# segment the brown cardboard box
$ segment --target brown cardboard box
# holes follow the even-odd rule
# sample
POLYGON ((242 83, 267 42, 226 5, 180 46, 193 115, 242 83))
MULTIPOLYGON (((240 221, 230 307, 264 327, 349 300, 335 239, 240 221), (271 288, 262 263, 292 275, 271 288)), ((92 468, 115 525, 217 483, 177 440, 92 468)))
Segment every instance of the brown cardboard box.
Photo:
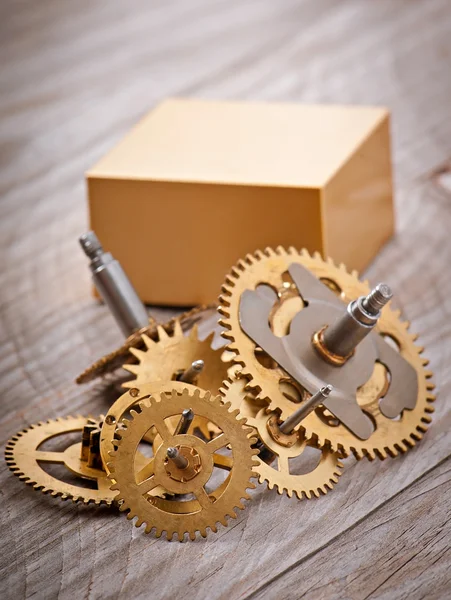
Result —
POLYGON ((316 250, 358 270, 365 268, 394 230, 393 216, 389 124, 389 113, 383 108, 223 102, 192 100, 167 100, 140 122, 118 145, 87 173, 91 225, 106 249, 121 261, 143 301, 154 304, 189 305, 216 300, 225 274, 240 257, 259 248, 281 245, 316 250))

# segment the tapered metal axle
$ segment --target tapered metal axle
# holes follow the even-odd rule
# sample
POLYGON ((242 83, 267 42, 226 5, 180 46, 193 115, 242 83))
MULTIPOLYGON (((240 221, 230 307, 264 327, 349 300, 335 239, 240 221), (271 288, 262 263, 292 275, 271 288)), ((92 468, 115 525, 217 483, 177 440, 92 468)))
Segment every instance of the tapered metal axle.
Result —
POLYGON ((194 413, 190 407, 189 409, 185 409, 182 413, 181 417, 174 432, 174 435, 181 435, 186 434, 194 418, 194 413))
POLYGON ((147 311, 145 307, 120 264, 109 252, 104 252, 99 240, 93 231, 89 231, 78 239, 85 253, 91 260, 90 266, 93 282, 100 295, 107 305, 126 338, 132 333, 148 325, 149 321, 147 311))
POLYGON ((183 372, 179 379, 179 381, 186 383, 192 384, 196 384, 198 378, 200 374, 204 368, 204 360, 197 360, 192 363, 190 367, 183 372))
POLYGON ((279 426, 280 430, 285 434, 290 434, 301 421, 324 401, 329 396, 333 389, 332 385, 327 385, 323 387, 305 402, 289 417, 279 426))
POLYGON ((178 449, 174 447, 169 447, 167 450, 167 457, 174 463, 177 468, 181 469, 185 469, 188 465, 188 460, 182 455, 180 453, 178 449))
POLYGON ((362 296, 348 305, 345 313, 341 316, 331 325, 326 328, 323 332, 319 343, 323 348, 325 354, 329 353, 332 359, 335 357, 345 360, 350 357, 357 346, 372 330, 376 325, 381 314, 381 309, 389 302, 393 295, 391 288, 386 284, 380 282, 366 297, 362 296))

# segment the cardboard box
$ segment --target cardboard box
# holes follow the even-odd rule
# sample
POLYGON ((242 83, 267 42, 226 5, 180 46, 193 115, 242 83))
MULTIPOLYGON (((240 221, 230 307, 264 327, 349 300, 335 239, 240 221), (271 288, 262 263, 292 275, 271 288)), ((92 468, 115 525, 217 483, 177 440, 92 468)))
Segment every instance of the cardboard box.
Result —
POLYGON ((394 231, 390 150, 389 113, 383 108, 223 102, 173 99, 165 101, 147 116, 87 174, 91 226, 107 250, 120 260, 144 302, 155 304, 186 305, 216 301, 225 275, 240 257, 259 248, 281 245, 317 250, 352 269, 363 270, 394 231))

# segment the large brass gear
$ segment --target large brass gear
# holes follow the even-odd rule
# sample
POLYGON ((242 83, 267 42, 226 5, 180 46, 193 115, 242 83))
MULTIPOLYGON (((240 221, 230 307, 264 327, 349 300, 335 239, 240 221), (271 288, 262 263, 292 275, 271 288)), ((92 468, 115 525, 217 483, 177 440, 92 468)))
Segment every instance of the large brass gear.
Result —
POLYGON ((248 425, 254 428, 260 441, 271 454, 271 460, 265 461, 259 455, 254 470, 258 475, 260 484, 266 482, 269 489, 275 488, 280 495, 285 491, 290 498, 294 494, 300 499, 304 498, 309 499, 325 494, 333 488, 342 472, 343 465, 338 454, 325 447, 320 450, 321 454, 318 464, 306 473, 298 474, 291 471, 289 461, 300 457, 311 443, 307 441, 304 434, 297 429, 294 434, 278 436, 277 417, 275 413, 268 413, 264 406, 258 404, 252 396, 246 390, 246 381, 242 378, 233 378, 224 382, 221 393, 225 401, 231 403, 232 408, 239 409, 241 415, 246 417, 248 425), (272 421, 273 427, 268 426, 272 421))
POLYGON ((228 365, 223 358, 223 349, 214 350, 211 346, 214 333, 203 340, 199 340, 197 324, 193 326, 188 336, 184 335, 180 321, 175 320, 172 334, 168 334, 162 326, 157 327, 157 339, 153 340, 144 333, 142 337, 146 349, 130 348, 131 352, 137 360, 138 364, 126 364, 122 366, 136 377, 132 380, 124 383, 122 387, 129 388, 139 387, 143 383, 174 380, 196 360, 203 360, 205 366, 195 382, 200 388, 211 391, 216 396, 222 381, 226 378, 228 365))
MULTIPOLYGON (((194 540, 198 531, 205 538, 209 528, 216 533, 218 521, 227 526, 227 516, 236 517, 235 508, 244 509, 242 500, 250 498, 247 490, 256 486, 250 481, 255 475, 252 470, 255 463, 254 455, 258 452, 251 447, 256 440, 252 437, 252 429, 245 425, 245 419, 238 419, 238 411, 230 411, 230 405, 223 403, 220 396, 213 397, 210 393, 191 386, 181 392, 174 390, 170 393, 150 397, 139 404, 139 412, 132 411, 130 420, 124 421, 124 428, 117 431, 117 449, 111 453, 110 471, 113 482, 112 489, 118 492, 117 500, 121 503, 120 509, 128 512, 128 519, 139 517, 134 525, 138 527, 145 523, 146 534, 154 528, 157 538, 165 531, 169 540, 177 534, 179 541, 183 540, 186 533, 194 540), (195 414, 213 422, 222 433, 208 443, 189 432, 174 436, 166 421, 188 408, 192 408, 195 414), (163 441, 148 465, 149 478, 138 484, 134 475, 136 450, 148 430, 155 426, 163 441), (187 477, 183 477, 172 464, 168 464, 167 451, 170 447, 178 448, 188 460, 187 477), (228 471, 227 478, 215 489, 206 491, 215 466, 228 471), (147 492, 160 485, 174 495, 172 499, 150 498, 147 492), (195 498, 182 501, 180 495, 192 494, 195 498), (229 456, 218 451, 229 448, 229 456)), ((140 391, 145 392, 144 385, 140 391)))
MULTIPOLYGON (((119 369, 126 363, 135 363, 135 358, 130 352, 130 348, 145 349, 145 344, 141 335, 144 334, 153 340, 158 340, 158 326, 154 320, 150 318, 148 326, 141 330, 132 334, 123 344, 123 345, 95 362, 76 378, 77 384, 83 384, 98 378, 110 374, 119 369)), ((184 332, 188 332, 197 323, 199 327, 217 317, 216 305, 201 305, 168 321, 161 326, 169 335, 173 333, 176 322, 179 322, 184 332)))
POLYGON ((93 453, 95 444, 86 427, 91 430, 96 428, 94 419, 87 422, 86 417, 78 416, 73 418, 69 416, 32 425, 16 434, 6 445, 5 458, 10 470, 25 483, 42 492, 64 500, 69 499, 78 502, 111 505, 114 499, 115 493, 109 490, 111 483, 103 470, 88 465, 88 458, 95 462, 93 453), (78 477, 91 480, 95 483, 97 489, 91 489, 62 481, 46 472, 39 463, 63 464, 72 473, 78 477), (71 445, 62 452, 39 450, 43 443, 58 436, 63 436, 75 432, 80 432, 80 442, 71 445), (81 439, 83 430, 85 434, 85 443, 83 446, 81 439))
MULTIPOLYGON (((271 314, 271 326, 274 333, 279 336, 285 335, 293 318, 303 307, 303 301, 287 274, 289 265, 296 263, 306 267, 321 281, 331 289, 346 303, 370 291, 368 283, 359 281, 356 272, 348 273, 343 264, 337 267, 330 258, 325 262, 317 252, 312 257, 305 249, 300 252, 293 248, 286 250, 280 247, 275 250, 268 248, 263 252, 259 251, 240 261, 227 277, 223 289, 219 311, 222 316, 221 322, 226 330, 223 334, 230 342, 228 348, 235 353, 234 361, 242 366, 242 372, 255 392, 257 398, 267 400, 271 410, 278 410, 284 420, 296 409, 296 401, 303 400, 303 393, 283 370, 260 355, 254 343, 241 329, 238 315, 241 294, 248 289, 254 290, 259 284, 267 284, 277 291, 278 301, 271 314), (291 387, 294 393, 287 393, 286 386, 291 387)), ((313 440, 321 447, 331 443, 332 449, 346 456, 351 452, 359 459, 365 456, 371 460, 377 457, 382 459, 405 452, 421 439, 431 420, 434 397, 431 393, 435 386, 429 381, 433 373, 424 369, 428 362, 421 357, 422 349, 414 345, 416 337, 408 332, 408 323, 400 321, 400 313, 385 306, 377 327, 378 333, 395 342, 401 355, 415 368, 418 380, 418 394, 415 409, 405 410, 397 420, 384 417, 380 412, 378 402, 385 384, 386 373, 382 378, 380 366, 376 365, 372 378, 357 393, 357 402, 372 420, 375 430, 368 440, 361 440, 320 408, 305 418, 301 425, 307 438, 313 440)))

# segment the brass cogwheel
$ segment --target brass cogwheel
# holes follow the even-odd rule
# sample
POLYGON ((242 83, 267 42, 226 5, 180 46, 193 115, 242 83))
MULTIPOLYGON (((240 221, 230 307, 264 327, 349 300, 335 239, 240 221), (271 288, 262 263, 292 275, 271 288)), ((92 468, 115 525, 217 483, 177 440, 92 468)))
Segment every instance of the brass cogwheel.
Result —
POLYGON ((94 448, 95 442, 88 431, 96 428, 96 420, 87 421, 86 417, 78 416, 72 417, 60 418, 39 423, 19 432, 7 443, 5 451, 5 458, 10 470, 24 482, 45 493, 65 500, 69 498, 76 502, 112 505, 115 494, 109 488, 111 483, 103 470, 89 465, 88 459, 95 463, 94 448), (69 472, 83 479, 91 480, 96 488, 92 489, 63 481, 45 471, 42 466, 43 463, 48 464, 60 464, 65 466, 69 472), (43 443, 59 436, 65 436, 74 432, 80 432, 80 440, 84 431, 84 440, 68 446, 64 451, 49 451, 40 449, 43 443))
POLYGON ((210 391, 216 395, 222 382, 226 378, 228 366, 223 358, 223 349, 215 350, 211 348, 213 333, 203 340, 199 340, 197 325, 193 326, 188 336, 184 335, 180 321, 175 319, 172 336, 161 326, 157 326, 157 339, 153 340, 144 333, 142 337, 146 349, 130 348, 131 352, 137 360, 138 364, 126 364, 122 366, 136 377, 132 380, 124 383, 122 387, 129 388, 138 387, 144 383, 175 380, 180 375, 196 360, 203 360, 205 367, 198 377, 196 383, 201 388, 210 391))
MULTIPOLYGON (((272 330, 277 336, 286 335, 293 317, 303 308, 303 301, 288 274, 288 267, 294 263, 304 266, 346 303, 370 291, 368 283, 359 281, 356 272, 348 273, 343 264, 337 267, 330 258, 325 262, 317 252, 312 257, 305 249, 300 252, 293 248, 286 250, 280 247, 275 250, 269 248, 248 256, 234 267, 226 279, 220 301, 219 311, 222 316, 221 323, 226 330, 223 335, 230 342, 228 348, 235 353, 234 361, 242 366, 242 372, 255 392, 257 399, 268 401, 271 410, 280 411, 283 420, 296 409, 296 404, 304 399, 304 393, 286 373, 265 355, 241 329, 239 319, 239 305, 241 294, 246 290, 254 290, 259 284, 267 284, 277 292, 278 299, 271 313, 270 322, 272 330)), ((382 459, 405 452, 421 439, 431 420, 434 385, 429 380, 433 374, 423 368, 429 363, 421 357, 423 349, 414 344, 416 337, 408 332, 409 324, 400 320, 400 311, 394 311, 386 306, 383 310, 376 331, 382 336, 395 344, 399 352, 416 370, 418 382, 418 395, 414 410, 404 410, 398 419, 389 419, 382 415, 379 409, 379 400, 387 383, 387 374, 380 364, 376 363, 373 377, 357 391, 357 402, 373 422, 375 430, 368 440, 361 440, 333 418, 331 414, 320 408, 305 418, 301 425, 307 437, 322 447, 330 443, 332 448, 346 456, 352 451, 358 459, 365 456, 372 460, 377 457, 382 459)))
MULTIPOLYGON (((122 420, 130 414, 131 410, 137 407, 141 401, 152 396, 159 396, 163 393, 168 393, 174 390, 180 392, 186 389, 196 389, 195 386, 181 382, 168 380, 170 381, 162 381, 148 382, 139 386, 130 389, 118 398, 110 408, 105 417, 101 432, 100 445, 100 454, 105 471, 109 473, 110 452, 114 451, 114 440, 117 429, 122 427, 122 420)), ((205 419, 198 415, 196 415, 191 426, 193 430, 198 430, 204 439, 209 439, 216 433, 213 426, 205 419)), ((153 444, 158 440, 158 433, 156 428, 150 428, 143 441, 153 444)), ((178 419, 169 420, 169 424, 175 431, 178 419)), ((144 465, 146 462, 145 457, 138 451, 137 456, 144 465)))
POLYGON ((110 471, 113 482, 112 489, 118 491, 117 500, 121 502, 120 511, 127 511, 129 520, 137 515, 136 527, 146 524, 146 534, 154 529, 158 538, 164 531, 170 541, 176 533, 181 542, 186 532, 194 540, 198 531, 205 538, 209 528, 216 533, 218 522, 227 525, 227 516, 236 517, 235 508, 244 509, 242 499, 249 499, 247 489, 256 487, 250 480, 255 476, 252 469, 255 464, 254 455, 258 452, 251 447, 256 440, 251 437, 253 430, 245 425, 245 419, 238 419, 238 411, 230 411, 230 404, 224 404, 219 396, 213 398, 210 393, 191 386, 181 392, 174 390, 168 394, 154 395, 139 403, 139 412, 131 410, 131 419, 124 422, 124 428, 116 432, 117 449, 111 453, 110 471), (172 417, 180 417, 186 408, 191 408, 195 414, 213 423, 222 432, 211 441, 206 442, 189 431, 175 436, 167 423, 172 417), (163 441, 148 465, 148 478, 138 483, 134 475, 136 451, 145 434, 152 426, 156 428, 163 441), (176 448, 187 461, 186 467, 179 469, 168 457, 169 448, 176 448), (149 492, 160 485, 174 495, 171 499, 149 498, 149 492), (217 468, 226 471, 227 475, 223 482, 215 478, 217 468))
POLYGON ((317 497, 324 495, 333 488, 342 472, 343 466, 339 459, 339 454, 333 452, 326 447, 315 451, 321 454, 318 463, 311 466, 311 471, 300 473, 296 473, 289 460, 299 459, 307 448, 313 446, 306 439, 304 434, 297 429, 294 434, 284 435, 278 431, 276 414, 267 412, 264 406, 258 404, 252 396, 246 390, 246 381, 242 378, 234 378, 224 382, 221 394, 226 402, 230 402, 232 407, 239 410, 241 415, 246 417, 248 425, 254 428, 260 441, 266 449, 270 451, 269 460, 263 460, 261 456, 257 457, 258 464, 254 467, 254 471, 258 474, 260 483, 266 482, 269 489, 275 488, 280 495, 285 491, 290 498, 295 493, 298 499, 317 497))
MULTIPOLYGON (((77 384, 83 384, 98 378, 109 374, 119 369, 126 363, 135 363, 135 358, 130 352, 130 348, 144 349, 145 345, 141 334, 147 335, 151 339, 158 340, 158 327, 154 319, 150 319, 149 325, 145 328, 133 334, 125 341, 123 345, 95 362, 76 378, 77 384)), ((173 333, 176 322, 179 322, 184 332, 188 331, 197 323, 201 329, 203 333, 213 329, 215 320, 217 318, 216 305, 201 305, 193 309, 176 317, 160 326, 169 334, 173 333)))

